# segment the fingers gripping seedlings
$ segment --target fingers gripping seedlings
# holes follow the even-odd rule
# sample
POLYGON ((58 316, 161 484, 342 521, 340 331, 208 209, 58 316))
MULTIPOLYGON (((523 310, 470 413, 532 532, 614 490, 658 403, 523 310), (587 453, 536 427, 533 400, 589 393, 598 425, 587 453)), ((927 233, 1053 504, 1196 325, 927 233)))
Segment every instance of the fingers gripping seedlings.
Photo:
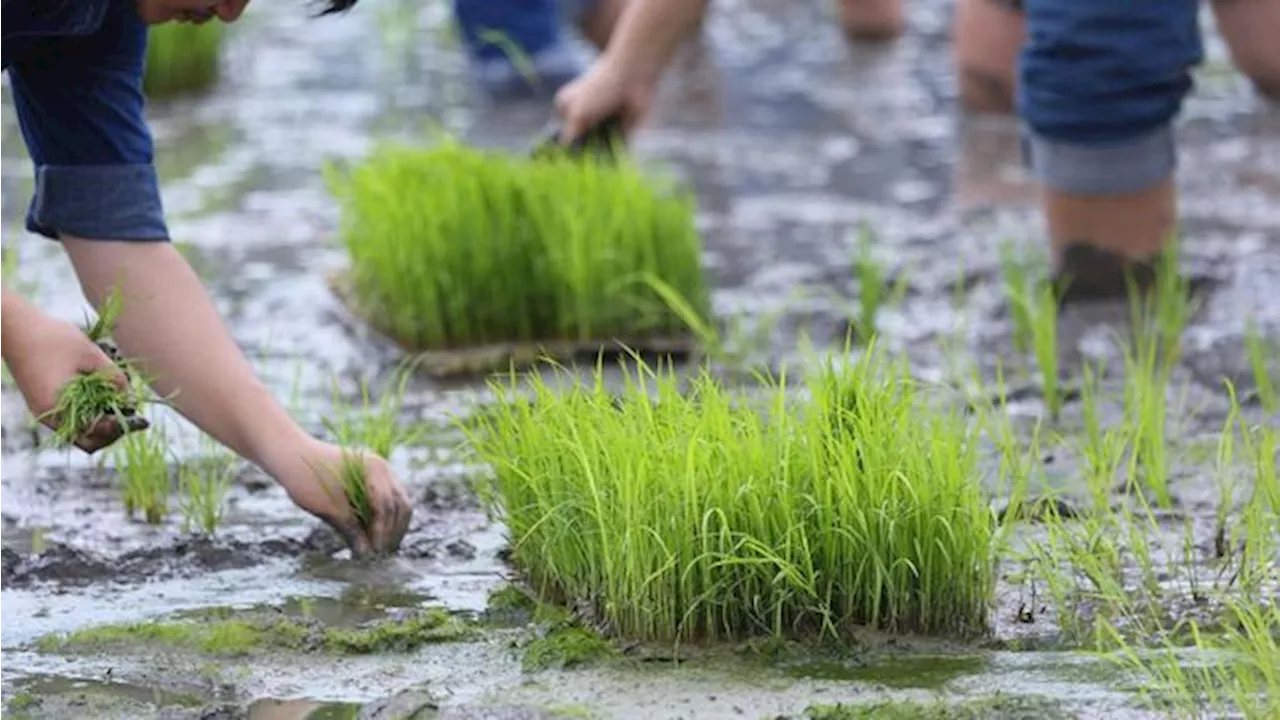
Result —
POLYGON ((85 327, 86 334, 124 374, 125 386, 121 386, 106 369, 82 373, 72 378, 61 390, 54 407, 36 419, 49 422, 53 429, 53 441, 56 447, 78 446, 91 453, 122 435, 147 429, 149 422, 137 413, 146 398, 131 363, 123 359, 108 338, 122 308, 122 297, 114 288, 104 301, 96 319, 85 327))

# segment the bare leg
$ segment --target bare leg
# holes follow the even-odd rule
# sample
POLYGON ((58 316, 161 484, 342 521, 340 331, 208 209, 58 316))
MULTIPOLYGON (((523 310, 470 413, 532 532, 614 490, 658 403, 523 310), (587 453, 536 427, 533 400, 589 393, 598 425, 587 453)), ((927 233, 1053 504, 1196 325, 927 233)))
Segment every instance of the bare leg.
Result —
POLYGON ((952 55, 957 74, 961 103, 968 110, 979 113, 1008 114, 1013 112, 1017 57, 1026 39, 1025 17, 1023 13, 1006 0, 957 0, 952 33, 952 55))
POLYGON ((86 296, 97 307, 115 286, 122 291, 123 309, 113 336, 126 356, 136 359, 161 395, 171 395, 178 410, 205 432, 275 477, 298 505, 333 524, 356 550, 395 550, 412 514, 406 495, 383 459, 366 454, 366 466, 375 500, 375 519, 372 541, 353 527, 351 510, 340 493, 336 498, 326 483, 325 470, 336 471, 342 458, 342 449, 308 436, 263 385, 225 326, 200 281, 183 256, 170 243, 102 241, 65 237, 63 241, 86 296))
POLYGON ((582 32, 587 38, 599 51, 603 51, 607 45, 622 14, 628 4, 628 0, 595 0, 579 20, 578 24, 582 32))
POLYGON ((904 9, 904 0, 838 0, 837 8, 842 29, 849 38, 857 40, 885 40, 895 38, 903 33, 906 23, 904 9))
POLYGON ((1232 56, 1240 71, 1250 78, 1259 91, 1273 100, 1280 100, 1280 43, 1276 42, 1280 35, 1280 3, 1273 0, 1215 0, 1212 4, 1219 29, 1229 47, 1232 56))

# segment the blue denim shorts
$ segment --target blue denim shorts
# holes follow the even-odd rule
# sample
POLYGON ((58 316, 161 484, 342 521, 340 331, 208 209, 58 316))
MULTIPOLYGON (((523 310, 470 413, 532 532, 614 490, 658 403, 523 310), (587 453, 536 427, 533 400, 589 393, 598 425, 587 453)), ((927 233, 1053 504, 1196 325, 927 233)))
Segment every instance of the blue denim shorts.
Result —
POLYGON ((134 0, 6 0, 3 12, 3 66, 9 75, 15 109, 26 146, 35 166, 35 192, 27 214, 27 229, 55 239, 65 235, 104 240, 168 240, 153 156, 153 141, 146 121, 142 77, 148 30, 138 17, 134 0))
POLYGON ((1177 157, 1171 125, 1192 85, 1190 70, 1203 60, 1203 48, 1197 20, 1199 0, 1023 0, 1028 39, 1019 61, 1017 106, 1024 125, 1024 146, 1028 163, 1040 182, 1058 191, 1086 195, 1109 195, 1139 192, 1161 183, 1174 172, 1177 157))

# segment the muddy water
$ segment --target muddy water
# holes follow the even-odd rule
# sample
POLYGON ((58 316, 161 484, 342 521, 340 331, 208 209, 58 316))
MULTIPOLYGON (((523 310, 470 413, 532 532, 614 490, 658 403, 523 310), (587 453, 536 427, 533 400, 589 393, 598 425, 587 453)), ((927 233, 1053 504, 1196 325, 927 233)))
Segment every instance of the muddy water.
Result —
MULTIPOLYGON (((907 698, 1046 697, 1070 717, 1141 717, 1125 680, 1087 656, 1049 650, 1014 652, 997 646, 1055 647, 1053 623, 1017 624, 1023 589, 1002 583, 996 610, 997 642, 985 650, 903 640, 886 661, 882 642, 871 656, 767 669, 735 657, 527 673, 502 633, 395 654, 352 658, 257 656, 212 662, 196 654, 129 652, 69 655, 41 652, 32 643, 50 633, 218 607, 277 607, 334 626, 363 623, 393 610, 427 606, 477 613, 507 575, 502 528, 489 522, 462 484, 469 473, 447 419, 484 398, 480 388, 420 383, 412 387, 404 420, 431 426, 430 442, 393 456, 419 504, 402 556, 376 566, 357 566, 269 480, 250 468, 240 472, 216 541, 185 536, 177 513, 159 528, 124 520, 111 468, 73 455, 35 450, 20 397, 6 386, 3 411, 4 700, 36 717, 341 717, 362 716, 479 717, 770 717, 799 714, 810 704, 907 698)), ((875 228, 878 258, 909 279, 907 297, 880 317, 884 342, 911 355, 918 374, 945 380, 990 373, 998 356, 1008 360, 1010 326, 998 283, 996 244, 1005 237, 1038 248, 1043 235, 1017 155, 1016 131, 1004 120, 959 120, 946 48, 950 2, 911 2, 909 34, 893 44, 850 46, 836 30, 828 3, 718 2, 702 39, 679 58, 637 149, 696 185, 717 312, 735 320, 735 336, 749 362, 794 360, 803 335, 821 344, 841 340, 858 299, 850 265, 859 223, 875 228)), ((337 218, 317 171, 325 161, 359 157, 378 136, 411 134, 435 120, 481 143, 520 147, 535 136, 548 110, 536 104, 492 113, 469 94, 461 58, 442 32, 445 4, 366 0, 348 17, 309 21, 293 3, 265 3, 232 33, 225 81, 211 96, 151 108, 171 230, 207 282, 238 339, 293 412, 318 429, 334 377, 350 392, 355 379, 389 368, 396 355, 380 341, 344 327, 323 278, 343 260, 330 241, 337 218)), ((1226 63, 1226 53, 1208 22, 1210 58, 1181 120, 1187 269, 1217 282, 1187 334, 1188 356, 1178 378, 1176 446, 1181 462, 1172 485, 1187 512, 1213 512, 1204 448, 1227 409, 1216 378, 1230 375, 1246 392, 1251 382, 1239 349, 1246 316, 1274 341, 1280 334, 1280 314, 1267 293, 1280 278, 1280 116, 1226 63)), ((58 247, 19 229, 32 179, 5 91, 3 149, 5 248, 18 254, 22 278, 45 308, 79 320, 84 304, 58 247)), ((1109 354, 1105 316, 1084 318, 1065 342, 1076 354, 1109 354)), ((197 435, 176 417, 158 415, 181 453, 194 453, 197 435)), ((1061 452, 1045 480, 1070 486, 1074 460, 1061 452)), ((1014 410, 1032 417, 1040 408, 1033 393, 1014 410)))

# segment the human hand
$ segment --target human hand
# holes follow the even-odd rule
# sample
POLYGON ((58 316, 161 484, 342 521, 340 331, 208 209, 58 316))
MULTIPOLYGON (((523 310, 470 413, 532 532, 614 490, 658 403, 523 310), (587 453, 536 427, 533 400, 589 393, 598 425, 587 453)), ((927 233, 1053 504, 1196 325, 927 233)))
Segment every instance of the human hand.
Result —
MULTIPOLYGON (((104 351, 73 324, 48 315, 33 306, 15 304, 9 309, 18 315, 7 315, 5 362, 32 414, 50 429, 58 429, 64 419, 55 413, 63 389, 78 375, 99 373, 122 391, 128 390, 129 379, 104 351)), ((111 444, 127 433, 146 429, 150 425, 146 419, 133 413, 133 408, 122 408, 121 416, 105 414, 89 422, 72 443, 89 455, 111 444)))
POLYGON ((315 480, 287 486, 290 497, 298 506, 324 521, 341 535, 356 557, 392 553, 398 550, 412 518, 413 510, 409 496, 384 459, 371 453, 346 450, 335 445, 315 441, 307 464, 313 468, 309 476, 315 480), (354 470, 364 470, 363 491, 351 492, 347 490, 344 475, 354 470))
POLYGON ((561 121, 560 143, 565 144, 574 142, 593 128, 612 117, 619 118, 625 135, 629 138, 648 112, 653 92, 652 83, 635 79, 621 70, 616 63, 606 57, 597 62, 586 73, 563 88, 556 94, 555 105, 561 121))

